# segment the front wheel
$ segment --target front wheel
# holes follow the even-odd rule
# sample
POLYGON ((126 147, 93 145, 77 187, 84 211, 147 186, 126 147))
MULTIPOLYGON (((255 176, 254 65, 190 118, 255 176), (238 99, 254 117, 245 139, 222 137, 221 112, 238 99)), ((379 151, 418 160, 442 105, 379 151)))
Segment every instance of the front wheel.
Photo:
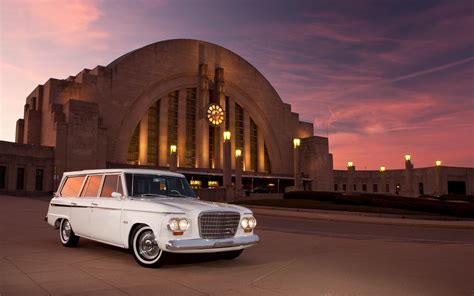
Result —
POLYGON ((142 266, 147 267, 157 267, 161 265, 164 261, 167 253, 160 249, 159 247, 152 229, 148 226, 143 225, 137 228, 134 232, 132 238, 132 249, 135 260, 142 266))
POLYGON ((70 247, 74 247, 78 244, 79 238, 80 237, 76 236, 71 226, 70 222, 66 219, 62 219, 60 224, 59 233, 59 237, 61 242, 63 246, 70 247))
POLYGON ((228 260, 232 260, 238 257, 242 254, 243 250, 242 248, 241 250, 237 250, 231 251, 222 252, 220 255, 222 259, 228 260))

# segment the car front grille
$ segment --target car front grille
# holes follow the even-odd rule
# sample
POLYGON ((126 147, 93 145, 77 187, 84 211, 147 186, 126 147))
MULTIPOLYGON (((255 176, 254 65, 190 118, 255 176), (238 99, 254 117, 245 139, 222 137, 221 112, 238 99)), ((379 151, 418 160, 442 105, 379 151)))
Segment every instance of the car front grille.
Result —
POLYGON ((213 211, 206 212, 202 212, 199 216, 199 230, 201 238, 210 239, 214 239, 229 238, 234 236, 237 230, 240 220, 240 214, 236 212, 223 211, 219 212, 213 211))

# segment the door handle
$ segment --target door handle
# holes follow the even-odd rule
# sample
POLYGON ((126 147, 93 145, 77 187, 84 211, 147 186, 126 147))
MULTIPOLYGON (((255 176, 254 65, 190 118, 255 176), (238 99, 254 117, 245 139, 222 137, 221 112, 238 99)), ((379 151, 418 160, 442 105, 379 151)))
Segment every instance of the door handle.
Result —
POLYGON ((97 206, 98 204, 94 202, 90 203, 94 206, 97 206))

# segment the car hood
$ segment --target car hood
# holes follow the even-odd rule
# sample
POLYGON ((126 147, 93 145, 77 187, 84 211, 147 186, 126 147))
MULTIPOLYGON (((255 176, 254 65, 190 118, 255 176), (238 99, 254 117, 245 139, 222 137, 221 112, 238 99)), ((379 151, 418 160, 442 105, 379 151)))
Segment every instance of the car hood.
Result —
POLYGON ((207 201, 203 201, 193 198, 182 198, 169 197, 165 198, 154 198, 138 199, 141 201, 154 204, 155 206, 159 206, 160 210, 183 212, 186 213, 206 211, 234 211, 242 213, 253 213, 248 209, 240 206, 223 203, 211 202, 207 201))

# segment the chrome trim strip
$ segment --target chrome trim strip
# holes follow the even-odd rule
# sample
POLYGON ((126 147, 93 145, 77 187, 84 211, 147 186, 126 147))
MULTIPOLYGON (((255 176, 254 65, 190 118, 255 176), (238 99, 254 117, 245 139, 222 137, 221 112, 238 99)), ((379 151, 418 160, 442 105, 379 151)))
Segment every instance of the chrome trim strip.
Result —
POLYGON ((249 236, 243 236, 235 237, 227 239, 190 239, 170 240, 166 245, 166 249, 171 250, 189 250, 210 249, 214 249, 231 247, 244 246, 249 246, 254 245, 260 242, 260 239, 258 235, 251 235, 249 236))
MULTIPOLYGON (((116 210, 122 210, 121 208, 112 208, 96 206, 82 206, 76 205, 58 204, 52 203, 49 205, 59 207, 66 207, 85 208, 99 209, 116 210)), ((140 210, 122 209, 124 210, 122 211, 138 212, 151 213, 162 214, 169 215, 167 214, 178 215, 184 215, 187 213, 181 212, 164 212, 152 211, 140 210)))

